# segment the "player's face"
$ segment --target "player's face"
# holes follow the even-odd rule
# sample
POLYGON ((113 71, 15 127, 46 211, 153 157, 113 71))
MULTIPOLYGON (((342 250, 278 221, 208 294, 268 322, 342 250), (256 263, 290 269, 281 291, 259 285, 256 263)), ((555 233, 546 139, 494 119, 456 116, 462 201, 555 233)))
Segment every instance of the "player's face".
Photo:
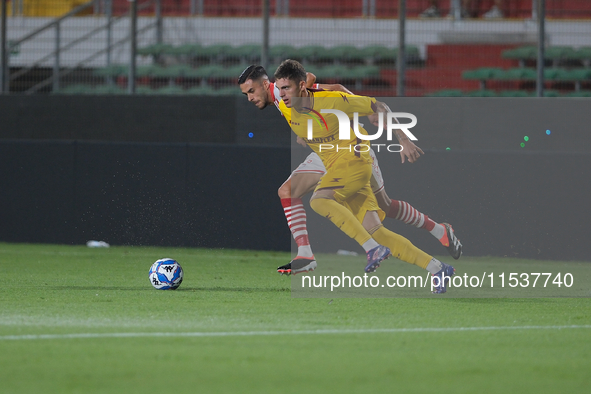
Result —
POLYGON ((269 85, 269 81, 265 79, 254 81, 251 78, 239 86, 243 94, 247 96, 248 101, 252 102, 258 108, 262 110, 267 107, 270 103, 269 85))
POLYGON ((305 81, 296 82, 286 78, 277 79, 275 83, 278 88, 280 92, 280 96, 287 107, 291 109, 292 103, 292 98, 299 97, 303 97, 306 89, 305 86, 305 81))

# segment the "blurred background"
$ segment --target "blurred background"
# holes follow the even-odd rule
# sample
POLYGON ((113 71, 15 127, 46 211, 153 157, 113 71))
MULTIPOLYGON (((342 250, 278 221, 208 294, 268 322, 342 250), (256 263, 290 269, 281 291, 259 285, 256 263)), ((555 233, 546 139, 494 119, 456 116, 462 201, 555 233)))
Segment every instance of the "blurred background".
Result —
POLYGON ((585 0, 228 0, 92 0, 2 0, 5 9, 2 93, 99 94, 127 94, 229 95, 240 94, 233 83, 248 64, 261 63, 272 73, 282 59, 298 59, 324 83, 342 83, 358 93, 379 96, 440 96, 521 97, 534 95, 587 97, 591 95, 591 1, 585 0), (538 63, 544 73, 538 76, 538 63))

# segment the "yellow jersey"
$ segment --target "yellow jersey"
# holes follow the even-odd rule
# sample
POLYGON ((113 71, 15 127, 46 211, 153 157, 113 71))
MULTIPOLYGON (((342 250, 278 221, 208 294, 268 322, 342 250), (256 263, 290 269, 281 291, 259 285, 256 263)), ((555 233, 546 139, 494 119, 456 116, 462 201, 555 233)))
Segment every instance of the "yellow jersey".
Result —
MULTIPOLYGON (((331 91, 309 91, 309 98, 292 98, 292 108, 287 108, 282 100, 278 106, 294 133, 305 140, 312 150, 318 154, 327 168, 339 158, 348 156, 364 157, 369 155, 369 141, 363 141, 357 138, 352 128, 352 121, 356 112, 359 117, 376 113, 376 100, 372 98, 331 91), (349 135, 341 139, 339 119, 336 114, 323 112, 323 110, 338 110, 345 114, 349 120, 348 129, 349 135), (308 138, 309 130, 310 123, 312 127, 312 138, 308 138)), ((358 131, 366 136, 367 132, 360 126, 358 131)))

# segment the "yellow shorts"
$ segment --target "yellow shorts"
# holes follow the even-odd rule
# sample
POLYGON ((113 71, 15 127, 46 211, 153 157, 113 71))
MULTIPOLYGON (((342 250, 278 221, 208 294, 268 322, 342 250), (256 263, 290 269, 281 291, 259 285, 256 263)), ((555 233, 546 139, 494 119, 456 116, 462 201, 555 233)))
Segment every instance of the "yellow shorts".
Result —
POLYGON ((366 212, 371 211, 377 211, 381 222, 383 221, 386 215, 379 207, 374 194, 371 188, 370 181, 372 173, 372 162, 371 157, 364 155, 360 157, 348 155, 338 159, 327 168, 327 172, 320 180, 315 190, 327 189, 331 189, 335 191, 335 200, 342 205, 348 208, 355 216, 359 222, 363 222, 366 212))

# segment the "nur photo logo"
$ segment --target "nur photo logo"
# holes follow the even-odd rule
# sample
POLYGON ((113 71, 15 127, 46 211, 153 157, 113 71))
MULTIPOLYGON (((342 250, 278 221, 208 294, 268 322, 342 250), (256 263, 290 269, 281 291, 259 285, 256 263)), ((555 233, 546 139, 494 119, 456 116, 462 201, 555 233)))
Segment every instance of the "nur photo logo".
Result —
MULTIPOLYGON (((327 128, 327 123, 322 114, 332 114, 337 117, 339 126, 338 140, 351 140, 351 128, 356 136, 359 140, 374 141, 380 138, 385 130, 387 140, 392 141, 394 137, 393 134, 394 130, 399 130, 405 134, 410 140, 415 141, 419 140, 409 129, 417 125, 417 117, 411 113, 399 112, 380 112, 376 114, 378 119, 378 128, 376 134, 364 134, 359 131, 359 113, 355 112, 352 119, 343 111, 336 109, 321 109, 320 112, 314 111, 309 115, 312 117, 307 120, 307 139, 311 141, 315 140, 313 133, 313 126, 314 122, 327 128), (410 123, 399 123, 398 118, 403 118, 410 119, 410 123)), ((372 146, 379 152, 381 147, 385 146, 388 151, 393 152, 400 152, 404 148, 399 144, 373 144, 372 146)), ((330 150, 334 149, 339 150, 348 149, 334 144, 324 143, 329 141, 320 141, 319 150, 330 150)), ((352 148, 357 152, 369 151, 371 145, 367 144, 357 144, 352 148)))

